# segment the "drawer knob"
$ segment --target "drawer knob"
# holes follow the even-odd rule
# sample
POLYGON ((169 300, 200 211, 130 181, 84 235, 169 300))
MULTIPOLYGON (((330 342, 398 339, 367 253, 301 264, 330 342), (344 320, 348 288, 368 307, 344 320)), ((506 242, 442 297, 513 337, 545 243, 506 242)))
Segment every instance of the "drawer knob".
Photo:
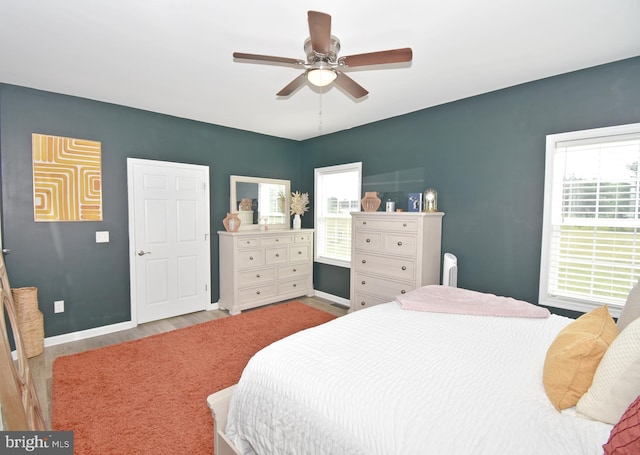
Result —
POLYGON ((298 251, 298 254, 301 255, 302 253, 302 251, 298 251))
POLYGON ((247 239, 246 244, 248 244, 249 246, 250 242, 249 239, 248 241, 247 239))
POLYGON ((365 221, 361 224, 365 225, 368 223, 365 221))
POLYGON ((256 274, 256 278, 260 278, 261 277, 260 274, 256 274))
POLYGON ((406 266, 402 266, 402 270, 405 271, 407 269, 406 266))
POLYGON ((276 253, 275 255, 276 257, 280 257, 279 253, 276 253))
POLYGON ((366 264, 367 261, 364 259, 362 260, 362 264, 366 264))
POLYGON ((293 272, 297 272, 297 269, 295 268, 294 267, 293 272))
POLYGON ((367 304, 365 303, 367 302, 363 301, 359 303, 362 305, 360 306, 364 306, 367 304))
POLYGON ((364 285, 366 284, 366 281, 362 280, 364 281, 361 281, 361 284, 364 285))
POLYGON ((406 227, 408 225, 405 223, 403 223, 403 227, 406 227))
POLYGON ((293 285, 294 288, 298 286, 297 285, 295 282, 293 285))
POLYGON ((253 256, 250 256, 249 259, 252 260, 254 259, 253 256))
POLYGON ((276 238, 275 241, 278 242, 279 242, 279 239, 276 238))
POLYGON ((261 292, 259 290, 255 292, 257 293, 255 294, 260 295, 261 292))
POLYGON ((368 237, 366 240, 366 243, 370 243, 371 241, 368 237))
POLYGON ((401 294, 405 294, 406 292, 407 291, 403 289, 402 291, 401 289, 401 294))
POLYGON ((402 246, 402 242, 400 241, 398 241, 397 244, 398 246, 402 246))

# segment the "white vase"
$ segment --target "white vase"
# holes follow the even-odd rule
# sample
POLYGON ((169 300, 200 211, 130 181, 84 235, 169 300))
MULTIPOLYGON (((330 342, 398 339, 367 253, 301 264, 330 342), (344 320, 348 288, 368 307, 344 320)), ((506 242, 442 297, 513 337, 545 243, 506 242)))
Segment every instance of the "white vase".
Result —
POLYGON ((293 229, 301 229, 301 217, 299 214, 295 214, 293 220, 293 229))

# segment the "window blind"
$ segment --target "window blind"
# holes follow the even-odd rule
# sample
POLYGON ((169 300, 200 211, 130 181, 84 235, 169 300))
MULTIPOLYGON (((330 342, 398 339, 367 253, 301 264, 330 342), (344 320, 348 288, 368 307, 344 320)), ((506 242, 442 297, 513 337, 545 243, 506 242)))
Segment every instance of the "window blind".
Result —
POLYGON ((314 205, 316 234, 315 235, 315 261, 322 262, 346 267, 350 267, 351 251, 351 211, 359 211, 360 203, 361 171, 361 163, 356 163, 349 165, 342 165, 315 169, 315 186, 314 205))
POLYGON ((637 282, 640 275, 640 184, 638 168, 640 161, 640 135, 621 135, 612 137, 595 138, 557 143, 554 155, 554 182, 552 196, 552 225, 548 285, 548 292, 552 296, 588 302, 624 305, 629 289, 637 282))

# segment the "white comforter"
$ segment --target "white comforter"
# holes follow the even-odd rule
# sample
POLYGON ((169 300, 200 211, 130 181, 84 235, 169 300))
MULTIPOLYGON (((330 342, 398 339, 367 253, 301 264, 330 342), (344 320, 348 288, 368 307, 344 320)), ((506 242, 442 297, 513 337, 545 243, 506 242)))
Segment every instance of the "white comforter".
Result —
POLYGON ((460 315, 402 310, 396 301, 349 314, 321 326, 298 333, 275 343, 256 354, 244 370, 230 406, 227 434, 243 453, 308 455, 315 454, 405 454, 409 455, 428 454, 542 454, 546 455, 603 454, 602 445, 608 438, 612 426, 578 417, 572 409, 559 414, 548 400, 542 384, 542 370, 546 351, 557 333, 572 320, 555 315, 542 319, 460 315))

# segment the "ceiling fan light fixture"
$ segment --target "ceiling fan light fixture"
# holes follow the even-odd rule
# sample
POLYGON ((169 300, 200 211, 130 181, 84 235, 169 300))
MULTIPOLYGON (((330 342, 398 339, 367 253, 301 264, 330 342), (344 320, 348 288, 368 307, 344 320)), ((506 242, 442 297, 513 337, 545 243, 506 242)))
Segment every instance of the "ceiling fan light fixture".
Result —
POLYGON ((328 85, 332 83, 336 78, 337 74, 335 70, 331 68, 321 67, 316 68, 312 68, 306 72, 306 76, 309 82, 314 85, 319 87, 323 87, 328 85))

